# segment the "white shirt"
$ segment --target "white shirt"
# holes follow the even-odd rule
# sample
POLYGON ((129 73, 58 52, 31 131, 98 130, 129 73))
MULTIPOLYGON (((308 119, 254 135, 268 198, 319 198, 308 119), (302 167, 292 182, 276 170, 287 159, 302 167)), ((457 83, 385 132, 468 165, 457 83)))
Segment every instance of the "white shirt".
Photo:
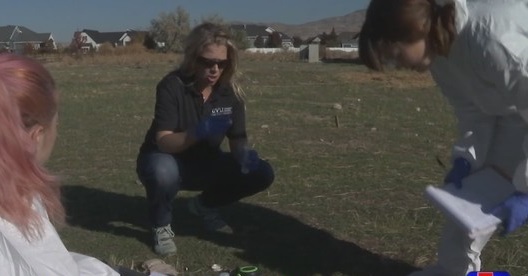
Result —
POLYGON ((36 201, 33 207, 42 218, 43 234, 41 238, 28 241, 14 225, 0 217, 0 275, 13 276, 86 276, 90 275, 97 276, 119 276, 119 274, 102 262, 94 258, 80 254, 67 251, 56 230, 49 220, 46 212, 40 203, 36 201))

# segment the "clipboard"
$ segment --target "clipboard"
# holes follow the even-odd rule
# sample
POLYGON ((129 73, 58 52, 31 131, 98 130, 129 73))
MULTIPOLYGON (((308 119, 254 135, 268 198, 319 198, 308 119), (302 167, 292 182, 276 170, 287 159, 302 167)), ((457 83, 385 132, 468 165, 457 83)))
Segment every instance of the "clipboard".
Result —
POLYGON ((448 219, 454 222, 467 232, 469 237, 475 237, 495 231, 502 221, 502 219, 489 213, 492 209, 514 193, 515 189, 511 181, 492 168, 486 168, 475 173, 462 180, 462 186, 459 190, 452 182, 441 186, 428 185, 425 190, 425 196, 431 203, 436 208, 448 219))

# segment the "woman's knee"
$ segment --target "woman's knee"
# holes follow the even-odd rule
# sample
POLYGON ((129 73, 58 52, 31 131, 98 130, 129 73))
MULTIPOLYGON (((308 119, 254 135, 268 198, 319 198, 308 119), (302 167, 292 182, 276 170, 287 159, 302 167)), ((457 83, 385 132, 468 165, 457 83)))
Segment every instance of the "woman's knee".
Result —
POLYGON ((266 189, 273 183, 275 176, 274 171, 272 167, 267 161, 261 160, 258 170, 257 170, 255 175, 257 179, 256 179, 255 183, 258 183, 259 187, 261 191, 266 189))
POLYGON ((148 186, 166 189, 173 189, 180 184, 180 173, 178 164, 175 158, 171 154, 157 153, 143 157, 145 158, 138 163, 138 175, 143 184, 148 186))

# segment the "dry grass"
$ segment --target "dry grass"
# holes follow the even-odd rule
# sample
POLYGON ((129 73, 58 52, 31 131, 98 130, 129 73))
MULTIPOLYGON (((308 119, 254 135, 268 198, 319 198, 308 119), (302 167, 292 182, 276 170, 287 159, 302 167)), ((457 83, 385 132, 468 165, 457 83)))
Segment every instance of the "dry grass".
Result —
POLYGON ((63 54, 61 53, 57 54, 35 55, 33 57, 49 65, 63 66, 90 65, 116 65, 139 66, 168 63, 173 64, 178 64, 181 59, 181 54, 173 53, 160 53, 152 51, 148 51, 140 45, 135 45, 115 48, 109 45, 102 45, 100 51, 96 53, 90 53, 78 55, 63 54))
MULTIPOLYGON (((210 236, 200 232, 201 223, 185 211, 190 192, 182 193, 174 202, 174 220, 178 255, 164 259, 184 275, 213 275, 211 264, 219 264, 227 268, 250 264, 257 265, 264 275, 336 275, 367 276, 406 275, 412 270, 434 262, 437 240, 443 219, 423 198, 424 185, 438 182, 443 176, 435 160, 436 154, 446 161, 454 134, 454 121, 449 107, 426 74, 417 74, 405 71, 373 73, 358 65, 333 63, 273 62, 273 56, 243 54, 240 71, 244 73, 244 83, 248 88, 248 132, 252 143, 262 157, 269 160, 276 170, 275 183, 267 190, 222 210, 227 219, 240 233, 233 237, 210 236), (338 115, 341 123, 338 128, 333 121, 338 115), (343 109, 333 109, 333 103, 339 103, 343 109), (251 58, 266 60, 251 62, 251 58)), ((48 166, 65 178, 63 192, 70 223, 60 233, 68 249, 137 269, 137 264, 157 256, 152 252, 150 230, 147 221, 144 189, 135 183, 135 158, 153 113, 155 84, 171 67, 165 62, 139 67, 108 64, 121 60, 119 55, 95 57, 89 62, 100 62, 100 66, 92 65, 85 59, 73 66, 53 66, 52 72, 61 90, 61 118, 58 143, 48 166)), ((510 238, 493 238, 483 254, 485 268, 508 270, 514 275, 528 275, 523 261, 528 258, 525 228, 510 238)), ((149 54, 128 57, 125 62, 148 62, 149 54)), ((160 60, 168 59, 169 55, 159 54, 160 60)))
POLYGON ((354 60, 358 58, 358 54, 357 52, 353 52, 337 51, 336 50, 332 51, 327 49, 325 49, 324 56, 325 59, 330 59, 349 60, 354 60))
MULTIPOLYGON (((98 53, 89 53, 78 56, 66 54, 45 54, 34 55, 33 57, 47 64, 66 65, 70 66, 81 65, 139 65, 158 64, 167 62, 173 64, 178 64, 182 58, 182 54, 178 53, 161 53, 150 51, 146 51, 144 48, 131 46, 116 48, 109 45, 102 45, 98 53)), ((239 51, 239 59, 245 62, 267 61, 276 62, 294 62, 299 61, 299 53, 289 52, 276 53, 272 54, 260 53, 254 53, 239 51)))
MULTIPOLYGON (((117 65, 139 65, 158 64, 166 62, 173 64, 178 64, 182 57, 181 53, 160 53, 152 51, 148 51, 140 45, 135 45, 124 47, 113 47, 107 44, 103 44, 97 53, 89 53, 80 55, 58 54, 42 54, 34 55, 33 57, 47 64, 66 65, 117 65)), ((239 56, 240 60, 251 62, 258 61, 291 62, 299 60, 299 53, 287 52, 271 54, 259 53, 252 53, 240 51, 239 56)))
POLYGON ((434 87, 435 85, 430 73, 424 73, 418 74, 418 73, 405 70, 391 70, 391 72, 372 72, 374 71, 367 72, 363 71, 345 72, 339 74, 339 79, 346 83, 350 83, 370 85, 374 84, 381 85, 384 87, 403 89, 417 89, 434 87))

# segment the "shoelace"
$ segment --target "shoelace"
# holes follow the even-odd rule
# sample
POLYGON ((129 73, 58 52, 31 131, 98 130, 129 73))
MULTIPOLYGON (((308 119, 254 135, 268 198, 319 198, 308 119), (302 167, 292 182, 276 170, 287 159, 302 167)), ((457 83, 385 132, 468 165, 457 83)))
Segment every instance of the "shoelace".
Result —
POLYGON ((170 237, 174 237, 175 235, 175 234, 170 227, 163 227, 156 229, 156 234, 159 235, 163 233, 164 232, 166 232, 170 237))

